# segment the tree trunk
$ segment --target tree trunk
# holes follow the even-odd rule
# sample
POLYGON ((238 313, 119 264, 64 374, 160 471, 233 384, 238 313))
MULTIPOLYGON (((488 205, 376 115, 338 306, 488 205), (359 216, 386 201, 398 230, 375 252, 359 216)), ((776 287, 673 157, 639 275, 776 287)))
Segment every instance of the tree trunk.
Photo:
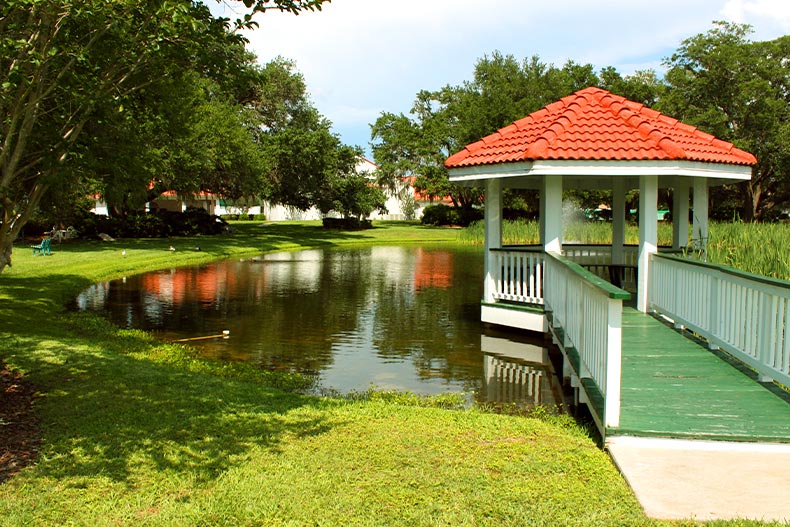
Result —
POLYGON ((747 195, 744 199, 744 210, 747 214, 744 220, 748 222, 759 221, 762 210, 762 202, 763 188, 760 182, 751 180, 748 184, 747 188, 747 195))
POLYGON ((47 190, 47 186, 40 184, 36 184, 29 193, 25 202, 20 205, 19 203, 14 203, 11 199, 6 197, 0 204, 0 209, 2 212, 2 223, 0 223, 0 274, 4 270, 6 266, 11 266, 11 258, 13 247, 13 243, 30 218, 34 211, 37 209, 42 197, 47 190))
POLYGON ((12 246, 13 240, 9 241, 7 239, 3 239, 0 243, 0 274, 2 273, 6 266, 11 266, 11 260, 12 246))

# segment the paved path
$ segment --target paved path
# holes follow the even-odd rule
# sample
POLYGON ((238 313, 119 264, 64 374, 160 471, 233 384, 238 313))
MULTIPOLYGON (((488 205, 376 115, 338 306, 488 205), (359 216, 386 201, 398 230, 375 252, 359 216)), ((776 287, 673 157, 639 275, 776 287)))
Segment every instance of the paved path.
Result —
POLYGON ((790 444, 756 443, 649 438, 620 436, 607 438, 607 448, 618 467, 625 477, 648 516, 660 519, 691 519, 704 520, 745 518, 758 520, 790 522, 790 444))

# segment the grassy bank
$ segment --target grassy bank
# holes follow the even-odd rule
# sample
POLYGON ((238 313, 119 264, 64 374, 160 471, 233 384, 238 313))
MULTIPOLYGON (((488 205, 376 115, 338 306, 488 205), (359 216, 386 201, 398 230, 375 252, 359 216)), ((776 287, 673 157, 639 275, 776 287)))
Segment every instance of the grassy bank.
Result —
MULTIPOLYGON (((282 390, 299 385, 299 378, 270 374, 240 365, 229 366, 196 360, 185 346, 160 343, 141 331, 120 330, 93 316, 65 313, 62 304, 91 282, 157 268, 306 247, 405 242, 454 243, 458 231, 391 224, 360 233, 327 232, 311 224, 264 226, 239 223, 233 236, 192 240, 120 240, 114 243, 84 242, 56 245, 52 257, 32 257, 26 247, 16 249, 14 267, 0 275, 0 358, 24 372, 37 388, 36 410, 44 437, 38 462, 0 485, 0 526, 68 525, 468 525, 473 526, 570 525, 691 525, 695 522, 662 523, 648 520, 605 453, 574 423, 553 418, 546 420, 398 404, 402 399, 347 400, 309 397, 282 390)), ((756 522, 715 522, 711 525, 762 525, 756 522)))

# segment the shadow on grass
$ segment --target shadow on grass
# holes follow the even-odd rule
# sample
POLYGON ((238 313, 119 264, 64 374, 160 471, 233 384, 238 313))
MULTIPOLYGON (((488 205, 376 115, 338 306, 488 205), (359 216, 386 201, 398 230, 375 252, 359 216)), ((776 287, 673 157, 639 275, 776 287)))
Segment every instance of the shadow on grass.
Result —
POLYGON ((117 481, 163 472, 186 474, 198 481, 210 480, 247 457, 252 447, 276 451, 283 437, 320 434, 332 427, 317 407, 323 403, 317 399, 283 392, 254 383, 230 380, 209 374, 190 373, 177 368, 119 353, 118 348, 133 349, 151 345, 134 337, 118 338, 112 346, 101 339, 86 346, 85 339, 61 338, 55 341, 33 336, 19 335, 4 339, 9 348, 2 351, 17 364, 22 364, 41 395, 38 408, 44 431, 43 460, 38 463, 42 475, 58 479, 102 476, 117 481))
POLYGON ((249 456, 252 448, 276 451, 287 437, 322 434, 338 423, 320 409, 331 402, 277 391, 260 383, 238 381, 156 362, 144 357, 163 346, 144 334, 117 330, 92 333, 76 330, 62 306, 93 282, 89 277, 123 273, 124 259, 109 260, 111 253, 140 248, 142 258, 155 260, 152 265, 158 265, 162 258, 172 258, 174 266, 194 263, 180 253, 192 247, 219 259, 242 252, 335 246, 340 241, 370 241, 371 231, 342 232, 325 230, 317 225, 291 224, 237 225, 235 235, 154 240, 82 241, 55 246, 53 259, 24 261, 28 269, 18 274, 4 274, 0 283, 0 356, 25 372, 41 394, 37 407, 44 427, 44 453, 37 470, 50 477, 67 479, 102 475, 118 482, 166 471, 187 475, 201 481, 212 478, 249 456), (177 257, 168 254, 169 245, 176 247, 177 257), (58 253, 71 253, 58 261, 58 253))
POLYGON ((330 403, 318 399, 284 392, 259 383, 225 378, 213 373, 190 372, 181 362, 175 365, 156 363, 150 354, 174 352, 177 359, 189 366, 192 359, 181 348, 159 343, 144 333, 113 328, 75 327, 74 315, 54 315, 46 286, 48 280, 68 281, 69 288, 82 286, 85 280, 74 275, 10 280, 5 293, 13 298, 0 306, 0 356, 25 372, 41 396, 36 404, 44 433, 44 443, 37 470, 45 477, 68 480, 72 483, 99 475, 117 481, 151 478, 162 472, 187 476, 196 481, 208 481, 247 458, 253 448, 277 451, 283 438, 325 432, 337 423, 328 422, 319 407, 330 403))
POLYGON ((46 335, 48 325, 56 314, 63 309, 64 304, 79 292, 90 286, 92 282, 84 277, 71 274, 53 274, 49 275, 21 277, 17 276, 5 276, 0 289, 0 330, 18 331, 22 328, 34 328, 46 335))

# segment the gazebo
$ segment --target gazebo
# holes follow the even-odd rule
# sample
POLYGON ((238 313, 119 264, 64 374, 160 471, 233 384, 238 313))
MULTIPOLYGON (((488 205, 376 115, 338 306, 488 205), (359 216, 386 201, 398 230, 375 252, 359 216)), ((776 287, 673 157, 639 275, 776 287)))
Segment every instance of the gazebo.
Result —
POLYGON ((637 308, 644 313, 648 308, 648 257, 657 251, 657 200, 659 188, 671 188, 673 192, 673 248, 680 249, 688 245, 689 195, 693 188, 693 240, 696 248, 704 248, 708 230, 708 189, 712 186, 750 179, 754 156, 689 125, 599 88, 590 87, 557 101, 468 146, 446 160, 450 180, 457 183, 480 186, 485 188, 485 225, 487 254, 485 303, 496 303, 492 273, 495 259, 490 252, 501 248, 501 192, 503 188, 530 189, 540 192, 540 245, 545 252, 563 253, 562 189, 597 189, 613 191, 611 265, 625 265, 628 260, 625 247, 625 194, 632 189, 639 189, 639 245, 637 253, 637 308))
MULTIPOLYGON (((760 372, 761 378, 790 382, 790 287, 753 279, 740 273, 673 255, 689 245, 689 215, 692 211, 692 242, 696 249, 704 249, 708 235, 709 187, 750 179, 755 156, 682 122, 602 89, 590 87, 557 101, 468 146, 446 159, 450 181, 485 189, 485 272, 481 319, 489 323, 550 333, 565 355, 564 369, 583 401, 592 403, 594 417, 603 433, 620 428, 621 361, 626 339, 635 351, 643 348, 634 332, 623 332, 624 311, 630 324, 648 327, 650 311, 706 339, 710 348, 723 348, 760 372), (563 189, 603 189, 612 191, 612 246, 563 244, 563 189), (502 246, 502 189, 532 189, 540 195, 540 246, 502 246), (659 252, 657 240, 658 220, 658 189, 672 189, 673 245, 659 252), (639 246, 625 245, 626 191, 638 189, 639 246), (630 303, 631 293, 618 287, 624 277, 636 294, 635 306, 630 303)), ((657 328, 639 338, 665 339, 657 328)))

